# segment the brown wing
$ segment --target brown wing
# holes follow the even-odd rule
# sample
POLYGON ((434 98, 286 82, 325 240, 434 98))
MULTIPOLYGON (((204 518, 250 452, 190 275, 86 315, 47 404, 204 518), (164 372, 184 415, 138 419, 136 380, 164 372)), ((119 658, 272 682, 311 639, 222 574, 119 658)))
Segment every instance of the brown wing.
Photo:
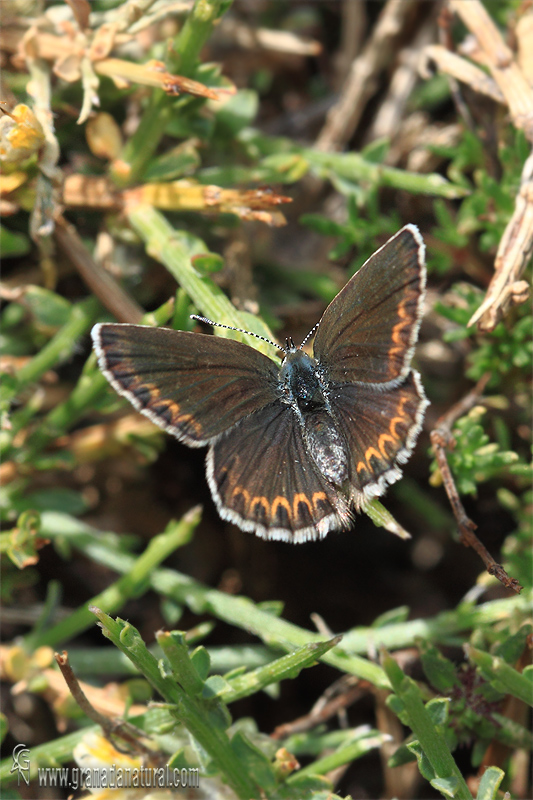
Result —
POLYGON ((175 330, 124 324, 100 324, 93 328, 92 335, 101 370, 116 391, 128 399, 135 408, 178 439, 193 447, 203 446, 248 415, 277 398, 278 367, 274 362, 253 348, 237 341, 175 330))
POLYGON ((330 531, 349 527, 351 519, 347 503, 319 473, 314 462, 306 451, 299 422, 293 410, 279 401, 253 413, 215 442, 210 448, 207 459, 207 475, 209 484, 220 515, 247 531, 253 532, 265 539, 280 539, 296 543, 324 537, 330 531))

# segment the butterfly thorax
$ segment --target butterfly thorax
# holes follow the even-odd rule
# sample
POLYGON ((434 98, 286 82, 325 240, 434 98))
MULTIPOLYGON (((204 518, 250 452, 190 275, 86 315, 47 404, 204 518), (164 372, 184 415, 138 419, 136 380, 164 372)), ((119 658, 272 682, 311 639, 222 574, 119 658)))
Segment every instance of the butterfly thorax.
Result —
POLYGON ((327 396, 327 386, 322 382, 317 362, 302 350, 292 349, 287 353, 280 370, 280 383, 284 394, 284 398, 297 412, 309 452, 313 458, 321 474, 331 483, 341 487, 348 478, 348 460, 347 449, 344 437, 339 431, 332 415, 327 396))
POLYGON ((327 402, 317 370, 317 362, 303 351, 295 348, 288 351, 280 370, 280 382, 286 401, 292 405, 296 403, 300 411, 304 412, 312 409, 326 406, 327 402))

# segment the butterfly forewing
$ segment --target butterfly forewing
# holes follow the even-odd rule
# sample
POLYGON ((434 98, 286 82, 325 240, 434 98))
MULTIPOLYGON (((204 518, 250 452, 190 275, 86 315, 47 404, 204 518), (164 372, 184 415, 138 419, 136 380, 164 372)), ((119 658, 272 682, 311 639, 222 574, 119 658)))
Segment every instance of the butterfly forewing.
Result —
POLYGON ((232 340, 168 329, 122 324, 101 324, 94 327, 92 334, 101 369, 114 388, 155 423, 190 446, 205 445, 252 412, 276 400, 278 368, 274 362, 251 347, 232 340))
POLYGON ((364 264, 328 306, 319 324, 314 344, 314 353, 329 381, 347 383, 353 382, 382 383, 395 380, 407 374, 414 344, 417 337, 425 284, 424 244, 416 226, 407 225, 393 237, 364 264))
POLYGON ((347 527, 351 520, 347 503, 320 474, 305 448, 299 423, 291 408, 279 402, 265 407, 246 418, 213 444, 208 455, 207 474, 211 490, 221 516, 264 538, 297 542, 323 537, 329 530, 347 527))

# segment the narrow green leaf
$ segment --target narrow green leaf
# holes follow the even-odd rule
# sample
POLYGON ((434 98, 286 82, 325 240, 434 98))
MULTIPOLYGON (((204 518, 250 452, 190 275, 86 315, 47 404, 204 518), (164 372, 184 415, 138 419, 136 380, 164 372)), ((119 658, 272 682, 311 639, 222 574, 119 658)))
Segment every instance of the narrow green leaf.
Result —
POLYGON ((195 668, 197 673, 204 682, 207 678, 211 667, 211 662, 209 654, 207 650, 204 646, 199 646, 191 653, 190 658, 195 668))
POLYGON ((435 771, 425 753, 418 740, 414 740, 406 744, 406 748, 415 755, 420 773, 427 781, 432 782, 435 778, 435 771))
POLYGON ((496 800, 499 795, 498 791, 501 783, 505 775, 504 771, 495 766, 489 766, 482 775, 479 785, 476 800, 496 800))
POLYGON ((237 731, 231 739, 231 748, 237 757, 242 769, 245 770, 262 789, 267 792, 276 785, 277 780, 275 771, 273 766, 269 759, 244 735, 242 731, 237 731))
MULTIPOLYGON (((453 758, 445 738, 432 719, 430 711, 424 706, 420 690, 415 681, 403 673, 399 666, 390 655, 384 653, 382 659, 383 665, 395 692, 403 702, 410 726, 424 755, 434 772, 434 777, 446 780, 453 779, 457 780, 457 788, 454 795, 462 800, 472 800, 472 796, 464 779, 453 758)), ((417 758, 421 759, 421 755, 417 753, 417 758)), ((412 749, 412 745, 407 745, 412 749)))
POLYGON ((456 797, 459 787, 459 782, 457 778, 452 777, 447 779, 441 778, 437 778, 430 781, 431 785, 442 793, 445 797, 449 797, 453 798, 456 797))
POLYGON ((469 660, 480 668, 483 674, 491 683, 497 691, 512 695, 518 698, 528 705, 533 706, 533 686, 529 677, 524 675, 505 662, 502 658, 499 658, 468 645, 465 648, 469 660))

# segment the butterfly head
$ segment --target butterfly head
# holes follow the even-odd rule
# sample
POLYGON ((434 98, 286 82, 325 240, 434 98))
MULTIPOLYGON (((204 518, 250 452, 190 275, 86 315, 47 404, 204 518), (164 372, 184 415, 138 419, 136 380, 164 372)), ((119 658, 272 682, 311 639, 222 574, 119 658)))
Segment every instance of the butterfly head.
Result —
POLYGON ((302 348, 297 348, 292 337, 287 337, 285 341, 286 343, 285 348, 283 348, 286 354, 293 353, 302 348))

